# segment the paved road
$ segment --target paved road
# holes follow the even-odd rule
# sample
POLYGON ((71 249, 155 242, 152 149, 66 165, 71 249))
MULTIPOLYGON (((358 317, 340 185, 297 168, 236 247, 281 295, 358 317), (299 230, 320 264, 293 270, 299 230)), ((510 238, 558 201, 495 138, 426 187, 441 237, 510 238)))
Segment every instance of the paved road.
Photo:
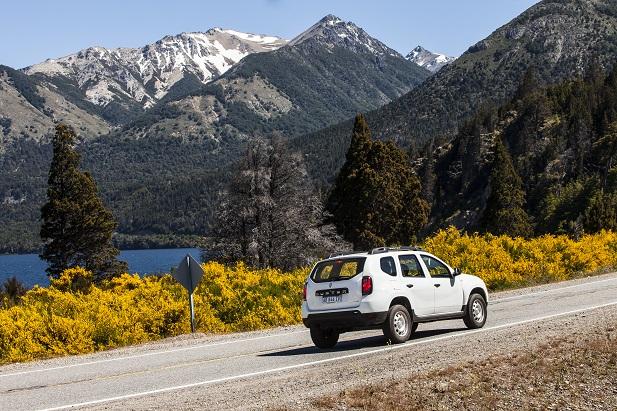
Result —
MULTIPOLYGON (((267 378, 283 380, 292 373, 296 379, 318 366, 326 372, 343 363, 352 363, 368 356, 378 356, 393 352, 405 352, 426 344, 433 344, 437 347, 447 341, 467 338, 471 335, 485 335, 514 327, 521 327, 606 307, 617 305, 617 273, 603 276, 550 286, 545 289, 532 289, 513 294, 494 295, 489 306, 489 317, 485 328, 473 331, 465 330, 461 320, 421 325, 415 338, 406 344, 387 346, 379 331, 372 331, 344 334, 335 351, 319 351, 312 346, 307 330, 301 327, 292 327, 264 333, 249 333, 216 337, 205 343, 199 340, 184 340, 179 343, 170 342, 96 354, 9 366, 0 368, 0 410, 64 409, 75 407, 100 406, 123 409, 127 403, 138 404, 157 399, 152 405, 169 403, 171 398, 182 398, 184 393, 224 389, 228 385, 236 390, 244 384, 255 384, 267 378)), ((200 407, 208 408, 208 403, 200 403, 200 407)))

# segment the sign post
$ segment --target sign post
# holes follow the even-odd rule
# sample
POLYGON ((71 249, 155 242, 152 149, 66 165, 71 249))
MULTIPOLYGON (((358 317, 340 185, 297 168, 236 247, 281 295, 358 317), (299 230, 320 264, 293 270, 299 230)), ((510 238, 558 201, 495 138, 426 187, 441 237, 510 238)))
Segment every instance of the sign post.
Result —
POLYGON ((195 324, 194 305, 193 295, 191 292, 189 295, 190 315, 191 329, 191 333, 194 333, 195 331, 195 324))
POLYGON ((203 276, 204 272, 199 263, 188 253, 181 261, 176 271, 172 273, 172 276, 182 285, 187 289, 189 296, 190 319, 191 323, 191 332, 195 332, 195 323, 194 306, 193 293, 203 276))

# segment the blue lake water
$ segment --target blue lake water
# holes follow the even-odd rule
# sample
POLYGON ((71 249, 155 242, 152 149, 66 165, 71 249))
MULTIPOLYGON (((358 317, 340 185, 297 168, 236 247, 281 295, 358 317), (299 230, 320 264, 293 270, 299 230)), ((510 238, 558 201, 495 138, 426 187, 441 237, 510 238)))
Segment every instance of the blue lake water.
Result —
MULTIPOLYGON (((134 250, 125 250, 121 251, 119 259, 128 263, 130 273, 147 274, 165 273, 170 271, 171 268, 177 266, 186 254, 190 254, 199 261, 201 261, 201 250, 193 248, 178 248, 176 249, 156 249, 134 250)), ((46 263, 39 259, 38 254, 6 254, 0 256, 0 284, 10 277, 15 276, 28 287, 32 287, 36 284, 43 286, 49 285, 49 281, 45 273, 46 263)))

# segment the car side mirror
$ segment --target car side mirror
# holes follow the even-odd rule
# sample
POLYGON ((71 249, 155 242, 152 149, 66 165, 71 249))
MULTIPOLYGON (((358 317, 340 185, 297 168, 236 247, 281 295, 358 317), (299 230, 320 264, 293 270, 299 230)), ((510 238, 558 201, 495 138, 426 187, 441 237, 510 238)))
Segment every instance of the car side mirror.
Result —
POLYGON ((453 276, 457 276, 461 274, 461 272, 460 268, 454 268, 453 272, 453 276))

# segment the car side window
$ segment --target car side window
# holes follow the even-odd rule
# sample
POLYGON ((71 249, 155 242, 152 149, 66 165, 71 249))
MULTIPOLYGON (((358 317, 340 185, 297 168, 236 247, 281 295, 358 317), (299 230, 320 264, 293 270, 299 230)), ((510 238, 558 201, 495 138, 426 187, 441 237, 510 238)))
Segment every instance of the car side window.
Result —
POLYGON ((380 266, 382 271, 387 274, 391 276, 395 276, 397 275, 395 263, 393 257, 382 257, 380 260, 380 266))
POLYGON ((451 274, 449 269, 444 264, 432 257, 427 255, 420 255, 429 272, 432 278, 450 278, 451 274))
POLYGON ((399 255, 399 264, 400 262, 403 277, 417 277, 424 278, 425 276, 417 258, 415 255, 399 255))

